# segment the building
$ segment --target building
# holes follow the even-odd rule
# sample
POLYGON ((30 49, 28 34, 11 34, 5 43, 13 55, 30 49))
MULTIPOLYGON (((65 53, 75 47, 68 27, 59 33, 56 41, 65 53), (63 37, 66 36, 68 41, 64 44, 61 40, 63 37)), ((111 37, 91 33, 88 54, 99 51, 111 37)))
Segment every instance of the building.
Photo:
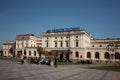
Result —
POLYGON ((21 57, 19 56, 24 56, 24 55, 28 57, 39 57, 36 47, 38 46, 42 46, 46 51, 54 51, 57 57, 61 60, 66 59, 70 59, 76 61, 82 61, 80 60, 89 61, 87 60, 94 62, 112 62, 119 61, 120 59, 120 38, 116 38, 112 39, 112 38, 101 39, 97 39, 93 38, 90 34, 85 31, 85 30, 77 28, 69 28, 65 29, 59 29, 47 30, 47 31, 43 33, 41 37, 35 36, 33 34, 17 35, 16 37, 16 41, 12 42, 4 42, 3 45, 3 54, 4 56, 8 56, 12 54, 9 52, 13 49, 10 48, 13 48, 15 52, 15 56, 21 57))
POLYGON ((10 49, 14 48, 13 49, 15 48, 15 41, 6 41, 8 42, 4 42, 3 45, 3 56, 12 56, 11 52, 10 54, 10 49))
POLYGON ((36 36, 32 34, 25 34, 23 35, 17 35, 16 37, 16 41, 12 42, 4 42, 3 45, 3 55, 6 56, 14 56, 19 57, 23 56, 32 57, 38 57, 39 55, 36 48, 37 46, 41 46, 43 44, 41 43, 42 41, 41 37, 36 36), (12 51, 14 52, 11 52, 12 51))
POLYGON ((116 60, 120 60, 120 40, 119 38, 115 39, 95 39, 89 34, 84 30, 74 28, 70 28, 68 29, 60 29, 48 30, 48 31, 43 33, 42 38, 42 47, 46 49, 47 51, 51 51, 52 50, 56 52, 58 58, 61 59, 66 59, 79 60, 77 61, 83 60, 87 61, 87 60, 95 62, 102 62, 100 61, 104 62, 108 61, 113 62, 116 60), (110 46, 110 44, 111 43, 114 45, 110 46))

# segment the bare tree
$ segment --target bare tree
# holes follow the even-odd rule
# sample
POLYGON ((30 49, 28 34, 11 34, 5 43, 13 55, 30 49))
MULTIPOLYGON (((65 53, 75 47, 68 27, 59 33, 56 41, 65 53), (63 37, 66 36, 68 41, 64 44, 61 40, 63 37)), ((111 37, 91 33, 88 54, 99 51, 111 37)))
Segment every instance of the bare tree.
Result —
POLYGON ((38 46, 37 49, 39 55, 41 58, 42 53, 44 56, 46 52, 45 51, 43 48, 38 46))

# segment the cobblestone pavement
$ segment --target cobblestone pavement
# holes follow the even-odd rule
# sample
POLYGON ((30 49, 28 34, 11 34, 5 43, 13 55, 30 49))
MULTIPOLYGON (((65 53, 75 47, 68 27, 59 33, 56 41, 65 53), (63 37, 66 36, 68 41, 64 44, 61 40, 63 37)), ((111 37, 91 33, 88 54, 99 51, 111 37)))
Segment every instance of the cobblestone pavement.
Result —
POLYGON ((120 72, 108 71, 99 70, 87 69, 82 68, 86 66, 76 65, 57 66, 59 67, 57 68, 45 65, 27 64, 29 63, 23 64, 23 65, 19 63, 13 62, 8 61, 0 60, 0 80, 120 80, 120 72))

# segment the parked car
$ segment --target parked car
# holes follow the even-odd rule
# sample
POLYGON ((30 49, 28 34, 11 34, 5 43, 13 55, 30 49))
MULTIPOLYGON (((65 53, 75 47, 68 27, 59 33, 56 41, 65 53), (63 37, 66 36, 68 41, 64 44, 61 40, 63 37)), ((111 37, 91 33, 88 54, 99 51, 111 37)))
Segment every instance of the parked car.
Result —
POLYGON ((46 58, 42 58, 39 62, 38 60, 38 64, 47 64, 49 60, 46 58))

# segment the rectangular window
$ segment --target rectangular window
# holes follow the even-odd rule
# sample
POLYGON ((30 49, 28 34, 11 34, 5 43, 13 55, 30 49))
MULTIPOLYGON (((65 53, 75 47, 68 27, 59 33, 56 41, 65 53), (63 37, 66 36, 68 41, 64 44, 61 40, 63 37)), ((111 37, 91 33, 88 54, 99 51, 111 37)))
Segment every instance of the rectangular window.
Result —
POLYGON ((46 44, 46 47, 48 47, 48 41, 46 44))
POLYGON ((76 47, 78 47, 78 41, 76 41, 76 47))
POLYGON ((61 41, 60 43, 60 47, 63 47, 63 43, 61 41))
POLYGON ((57 47, 57 42, 55 42, 55 47, 57 47))
POLYGON ((31 56, 31 51, 29 51, 29 56, 31 56))
POLYGON ((66 47, 68 47, 68 40, 66 43, 66 47))
POLYGON ((34 51, 34 56, 36 56, 36 51, 34 51))

